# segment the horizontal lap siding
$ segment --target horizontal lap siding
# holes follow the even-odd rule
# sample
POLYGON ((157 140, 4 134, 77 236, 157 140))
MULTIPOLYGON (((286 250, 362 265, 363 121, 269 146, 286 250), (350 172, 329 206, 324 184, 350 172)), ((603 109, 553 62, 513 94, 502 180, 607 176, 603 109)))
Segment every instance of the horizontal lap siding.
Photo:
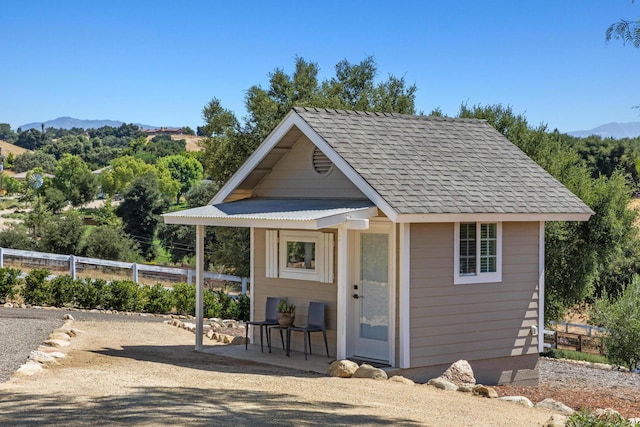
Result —
POLYGON ((411 367, 428 366, 448 363, 461 359, 474 360, 537 353, 537 338, 530 335, 530 327, 538 323, 538 222, 526 223, 503 223, 503 270, 501 283, 453 285, 453 247, 454 229, 453 224, 411 224, 411 362, 411 367))
MULTIPOLYGON (((264 310, 267 296, 287 298, 290 302, 296 305, 296 313, 295 324, 305 325, 307 318, 307 309, 310 301, 325 303, 325 317, 327 325, 327 331, 330 355, 335 356, 336 346, 335 332, 337 315, 336 310, 337 289, 335 284, 288 279, 272 278, 266 278, 265 237, 265 229, 255 229, 254 242, 254 282, 253 291, 255 319, 260 320, 264 319, 264 310)), ((325 354, 323 341, 321 335, 312 333, 313 352, 319 354, 325 354)), ((304 351, 302 333, 293 333, 292 338, 292 350, 304 351)), ((279 339, 274 339, 274 345, 281 345, 279 339)))
POLYGON ((312 197, 323 198, 351 198, 364 199, 363 194, 343 173, 334 166, 333 170, 326 176, 320 176, 313 170, 312 161, 312 156, 315 146, 308 138, 302 136, 293 146, 288 154, 281 160, 255 189, 253 193, 256 197, 285 198, 293 198, 297 197, 306 198, 312 197))

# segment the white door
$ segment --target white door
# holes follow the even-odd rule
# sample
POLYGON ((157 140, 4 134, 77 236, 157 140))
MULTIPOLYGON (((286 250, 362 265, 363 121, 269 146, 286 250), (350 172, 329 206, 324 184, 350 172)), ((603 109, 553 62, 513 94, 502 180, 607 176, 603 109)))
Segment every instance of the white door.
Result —
POLYGON ((389 318, 390 282, 390 237, 388 232, 355 232, 355 244, 353 261, 351 298, 352 304, 352 311, 351 332, 353 339, 353 356, 384 361, 389 361, 389 332, 390 322, 389 318))

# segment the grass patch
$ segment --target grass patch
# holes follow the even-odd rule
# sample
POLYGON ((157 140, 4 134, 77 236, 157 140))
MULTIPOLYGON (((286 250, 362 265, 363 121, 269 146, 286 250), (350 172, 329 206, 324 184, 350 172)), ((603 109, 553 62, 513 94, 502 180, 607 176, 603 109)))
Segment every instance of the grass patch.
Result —
POLYGON ((560 359, 565 359, 583 361, 594 363, 612 364, 607 357, 601 355, 589 353, 584 353, 575 351, 560 349, 551 349, 541 355, 545 357, 560 359))

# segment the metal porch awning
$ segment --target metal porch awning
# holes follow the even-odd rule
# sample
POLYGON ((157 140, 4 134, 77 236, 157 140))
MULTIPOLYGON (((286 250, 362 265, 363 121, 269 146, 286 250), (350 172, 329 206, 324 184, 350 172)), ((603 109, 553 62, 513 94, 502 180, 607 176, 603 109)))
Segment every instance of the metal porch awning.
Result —
POLYGON ((326 199, 282 199, 250 198, 169 213, 163 215, 165 223, 172 224, 218 226, 303 229, 316 230, 335 226, 346 223, 348 228, 361 229, 368 229, 368 219, 378 215, 378 208, 370 200, 326 199))

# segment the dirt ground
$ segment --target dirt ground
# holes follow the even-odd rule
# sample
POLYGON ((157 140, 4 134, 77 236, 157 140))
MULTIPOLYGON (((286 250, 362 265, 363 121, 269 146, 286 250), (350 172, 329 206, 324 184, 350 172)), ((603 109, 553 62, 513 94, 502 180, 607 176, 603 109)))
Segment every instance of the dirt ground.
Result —
POLYGON ((244 426, 409 425, 422 426, 540 426, 552 415, 546 410, 525 408, 513 403, 472 396, 458 392, 445 392, 429 386, 360 379, 342 379, 194 352, 194 334, 163 323, 142 323, 75 321, 73 326, 83 331, 65 351, 68 357, 32 377, 14 377, 0 385, 0 425, 24 426, 29 425, 92 426, 96 425, 193 426, 223 425, 244 426))

